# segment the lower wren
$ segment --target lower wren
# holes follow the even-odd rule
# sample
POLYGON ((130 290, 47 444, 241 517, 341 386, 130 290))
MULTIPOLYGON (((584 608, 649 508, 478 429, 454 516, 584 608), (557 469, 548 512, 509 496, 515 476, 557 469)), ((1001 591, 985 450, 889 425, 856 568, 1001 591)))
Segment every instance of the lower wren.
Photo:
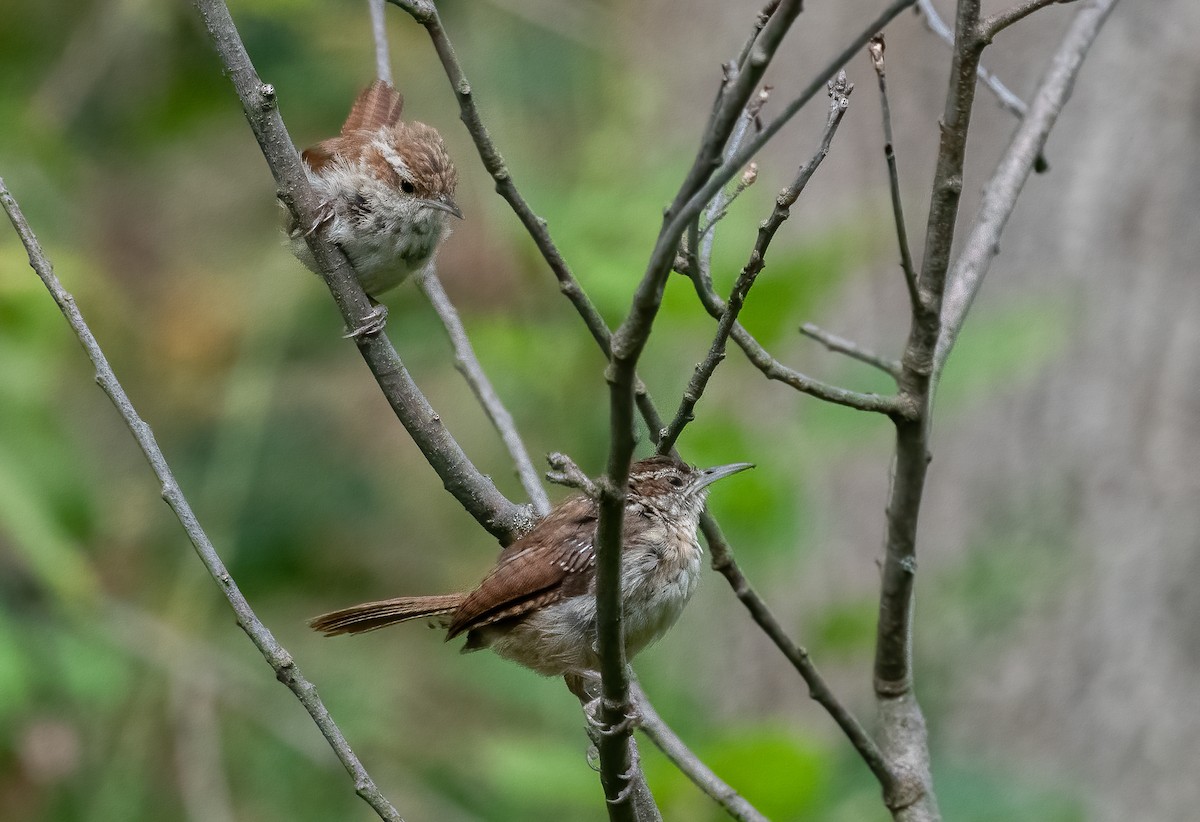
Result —
MULTIPOLYGON (((325 225, 325 238, 337 244, 348 258, 363 289, 373 300, 427 265, 450 230, 448 216, 463 217, 453 198, 458 176, 438 130, 419 122, 402 123, 403 97, 385 81, 377 81, 359 94, 338 136, 320 142, 301 153, 307 177, 320 201, 320 212, 312 226, 302 226, 290 215, 285 227, 293 254, 312 271, 319 271, 305 237, 325 225)), ((380 306, 375 321, 352 333, 374 333, 380 329, 387 313, 380 306)))
MULTIPOLYGON (((487 648, 545 676, 565 675, 576 682, 595 677, 599 667, 596 630, 596 539, 598 515, 597 502, 585 495, 576 495, 561 502, 530 532, 502 550, 495 567, 474 590, 464 593, 404 597, 361 604, 314 618, 309 625, 327 635, 367 632, 408 620, 432 617, 448 629, 447 639, 466 633, 464 652, 487 648)), ((698 470, 667 456, 641 460, 631 467, 624 515, 621 584, 626 657, 631 658, 673 626, 698 585, 702 553, 695 534, 711 483, 753 466, 743 463, 698 470)))

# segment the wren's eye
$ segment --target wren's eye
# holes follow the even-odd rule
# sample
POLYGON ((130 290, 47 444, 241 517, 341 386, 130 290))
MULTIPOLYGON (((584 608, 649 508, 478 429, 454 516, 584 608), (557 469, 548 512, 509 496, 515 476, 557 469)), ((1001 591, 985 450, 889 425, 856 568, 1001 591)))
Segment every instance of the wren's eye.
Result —
POLYGON ((400 184, 400 188, 403 193, 410 194, 414 194, 416 190, 414 183, 408 180, 402 180, 400 184))
POLYGON ((684 481, 681 477, 677 476, 672 476, 669 480, 670 484, 675 487, 679 488, 684 486, 684 481))

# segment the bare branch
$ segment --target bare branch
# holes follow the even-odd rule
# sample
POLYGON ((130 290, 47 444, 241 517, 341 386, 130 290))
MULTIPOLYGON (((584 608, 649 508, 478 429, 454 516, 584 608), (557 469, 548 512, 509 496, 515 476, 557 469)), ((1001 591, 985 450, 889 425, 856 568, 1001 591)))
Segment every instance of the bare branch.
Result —
POLYGON ((510 206, 527 231, 558 281, 561 292, 570 300, 606 357, 610 355, 611 333, 606 323, 576 279, 550 236, 546 221, 534 213, 514 183, 507 165, 482 121, 469 83, 433 4, 427 0, 387 0, 409 14, 426 29, 459 103, 461 118, 475 144, 484 166, 495 182, 495 190, 510 206))
MULTIPOLYGON (((895 418, 911 418, 915 410, 901 397, 856 392, 817 380, 784 365, 777 360, 740 324, 734 323, 730 336, 741 349, 749 361, 769 379, 781 382, 801 392, 832 403, 864 411, 879 413, 895 418)), ((725 302, 713 291, 705 288, 699 278, 692 278, 697 293, 709 314, 719 320, 726 310, 725 302)))
MULTIPOLYGON (((715 236, 714 227, 725 215, 729 206, 747 188, 754 183, 757 177, 757 165, 751 162, 733 191, 720 190, 710 203, 704 213, 704 227, 700 234, 700 243, 698 251, 699 264, 705 269, 710 269, 712 252, 715 236)), ((737 151, 751 127, 756 121, 769 96, 770 87, 764 86, 754 98, 746 106, 738 120, 722 155, 726 161, 737 151)))
POLYGON ((1010 8, 982 20, 979 25, 979 36, 985 43, 989 43, 999 32, 1021 20, 1025 17, 1049 5, 1073 2, 1075 0, 1026 0, 1010 8))
POLYGON ((891 123, 890 106, 888 101, 884 60, 885 42, 881 33, 871 40, 868 49, 877 77, 880 94, 882 122, 885 141, 884 150, 887 166, 894 220, 901 260, 901 265, 909 295, 911 307, 917 307, 919 303, 917 276, 913 265, 903 211, 891 123))
POLYGON ((782 0, 762 29, 739 72, 721 92, 710 125, 702 136, 700 149, 664 218, 664 223, 624 321, 613 335, 610 362, 606 375, 610 390, 610 448, 598 506, 596 608, 602 694, 600 717, 613 731, 600 740, 601 780, 610 804, 610 818, 629 818, 620 808, 630 804, 623 799, 631 765, 631 740, 622 720, 630 711, 620 590, 622 536, 626 486, 635 443, 634 417, 636 365, 650 335, 682 234, 716 190, 686 214, 687 205, 716 168, 737 120, 795 18, 801 12, 800 0, 782 0))
POLYGON ((1069 98, 1082 61, 1117 0, 1093 0, 1078 11, 1057 50, 1032 99, 1029 115, 1017 130, 988 183, 972 230, 949 278, 942 311, 942 331, 937 343, 934 366, 935 377, 941 373, 991 263, 999 252, 999 239, 1015 206, 1017 198, 1043 150, 1049 133, 1069 98))
MULTIPOLYGON (((1023 100, 1006 86, 998 77, 981 64, 977 70, 977 76, 995 96, 1001 107, 1018 118, 1022 118, 1026 115, 1027 107, 1023 100)), ((930 31, 950 46, 954 45, 954 34, 942 18, 931 0, 917 0, 917 8, 930 31)))
MULTIPOLYGON (((682 430, 693 418, 693 411, 717 366, 725 357, 725 349, 748 291, 765 265, 765 255, 777 231, 790 214, 790 208, 797 200, 822 160, 827 156, 834 135, 848 107, 848 98, 853 88, 842 71, 836 81, 829 84, 830 110, 818 151, 808 162, 802 165, 792 183, 781 191, 770 216, 761 224, 749 259, 735 282, 730 298, 720 316, 716 335, 705 360, 697 366, 670 426, 661 433, 657 448, 659 454, 669 453, 682 430)), ((703 251, 695 264, 688 262, 689 267, 696 266, 697 275, 707 288, 711 288, 711 278, 703 251)))
POLYGON ((389 49, 387 37, 385 11, 385 0, 367 0, 369 8, 376 61, 376 77, 390 85, 394 85, 389 53, 389 49))
POLYGON ((418 279, 420 288, 430 302, 446 330, 455 354, 455 367, 464 377, 486 414, 497 430, 516 467, 518 476, 539 517, 544 516, 550 511, 550 503, 511 415, 496 392, 478 360, 459 315, 445 291, 437 274, 434 264, 430 263, 418 279))
MULTIPOLYGON (((366 334, 355 337, 355 343, 396 415, 444 483, 445 487, 482 526, 506 545, 533 525, 529 509, 510 502, 469 460, 413 380, 385 334, 366 334)), ((223 0, 193 0, 242 103, 244 112, 279 188, 279 197, 297 218, 299 225, 314 225, 319 205, 304 173, 300 159, 277 110, 274 88, 259 79, 223 0)), ((308 236, 308 243, 349 329, 361 327, 374 317, 374 308, 359 284, 346 257, 336 245, 324 241, 319 230, 308 236)))
POLYGON ((803 334, 825 346, 828 350, 845 355, 883 371, 898 380, 901 372, 901 365, 898 361, 885 358, 869 350, 863 348, 851 340, 832 334, 811 323, 805 323, 799 330, 803 334))
POLYGON ((808 686, 811 698, 826 709, 879 781, 886 798, 894 794, 897 782, 874 741, 850 711, 837 699, 813 664, 806 650, 796 644, 790 639, 766 604, 745 578, 735 560, 731 548, 713 517, 706 511, 702 514, 701 526, 712 557, 712 567, 726 578, 735 594, 747 609, 754 620, 795 668, 808 686))
POLYGON ((178 518, 201 560, 226 597, 236 616, 238 625, 243 629, 275 672, 276 677, 296 695, 355 782, 356 791, 384 821, 402 822, 400 814, 381 793, 350 747, 311 683, 302 674, 292 658, 255 614, 226 568, 199 522, 176 480, 148 424, 139 416, 78 309, 72 295, 62 286, 14 198, 0 179, 0 200, 29 255, 30 265, 42 280, 75 333, 96 370, 96 381, 113 403, 140 446, 161 486, 163 498, 178 518))
POLYGON ((649 701, 639 682, 635 680, 630 685, 631 695, 640 717, 639 728, 667 757, 683 773, 698 787, 734 819, 740 822, 767 822, 767 818, 702 762, 660 717, 649 701))
POLYGON ((682 226, 700 212, 722 186, 729 182, 779 130, 831 80, 874 35, 905 9, 913 5, 917 0, 894 0, 887 8, 852 40, 849 45, 825 65, 799 95, 786 105, 782 111, 731 158, 716 168, 708 179, 682 207, 668 211, 671 221, 664 233, 682 232, 682 226))
POLYGON ((551 471, 547 472, 546 476, 549 481, 579 490, 592 499, 598 498, 599 492, 597 487, 582 469, 566 454, 559 452, 552 452, 547 455, 547 461, 551 467, 551 471))

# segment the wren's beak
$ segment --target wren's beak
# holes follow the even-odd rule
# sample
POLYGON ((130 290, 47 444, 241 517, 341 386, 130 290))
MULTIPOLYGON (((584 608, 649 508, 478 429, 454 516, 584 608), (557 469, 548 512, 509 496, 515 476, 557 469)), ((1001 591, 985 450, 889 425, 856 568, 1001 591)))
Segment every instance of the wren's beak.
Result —
POLYGON ((436 198, 422 199, 419 202, 425 206, 446 212, 460 219, 464 218, 462 211, 454 201, 449 197, 444 195, 436 198))
POLYGON ((719 480, 748 469, 754 468, 755 464, 747 463, 734 463, 701 470, 698 477, 694 480, 693 490, 697 491, 706 487, 719 480))

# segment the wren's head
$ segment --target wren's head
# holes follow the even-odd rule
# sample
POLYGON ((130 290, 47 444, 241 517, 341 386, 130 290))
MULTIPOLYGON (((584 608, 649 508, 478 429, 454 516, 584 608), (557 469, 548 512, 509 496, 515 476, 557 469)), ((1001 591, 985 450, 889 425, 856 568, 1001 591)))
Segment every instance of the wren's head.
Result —
POLYGON ((647 512, 669 520, 697 522, 706 500, 711 484, 723 478, 753 467, 751 463, 736 463, 704 469, 697 469, 671 457, 656 456, 635 463, 631 468, 628 486, 627 506, 639 505, 647 512))

